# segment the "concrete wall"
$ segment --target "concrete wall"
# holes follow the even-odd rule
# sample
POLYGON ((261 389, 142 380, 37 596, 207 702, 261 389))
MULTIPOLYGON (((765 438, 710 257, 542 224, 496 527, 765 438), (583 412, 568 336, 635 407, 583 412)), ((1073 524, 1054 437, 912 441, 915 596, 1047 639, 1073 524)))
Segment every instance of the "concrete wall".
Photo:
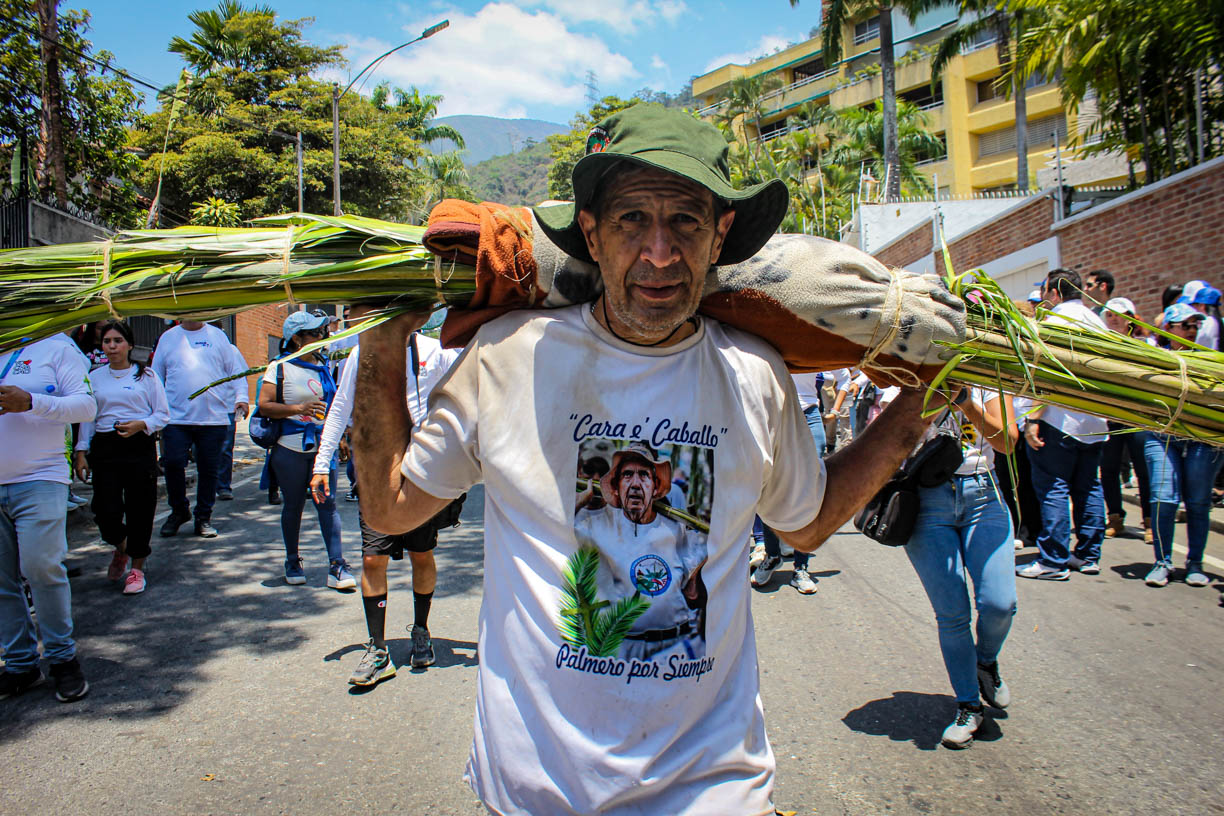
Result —
POLYGON ((111 232, 103 227, 32 200, 29 205, 29 237, 31 246, 87 242, 102 240, 110 237, 111 232))

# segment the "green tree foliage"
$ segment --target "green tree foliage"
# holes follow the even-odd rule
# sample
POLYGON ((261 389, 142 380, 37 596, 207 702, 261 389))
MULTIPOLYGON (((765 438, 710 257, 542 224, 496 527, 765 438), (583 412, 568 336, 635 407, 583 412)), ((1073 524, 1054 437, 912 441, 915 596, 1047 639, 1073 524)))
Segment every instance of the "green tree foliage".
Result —
MULTIPOLYGON (((125 148, 125 127, 136 114, 139 98, 127 81, 104 70, 86 56, 107 64, 112 55, 104 51, 94 51, 87 38, 89 15, 83 11, 67 11, 58 16, 58 29, 64 148, 70 203, 113 224, 125 226, 134 224, 137 217, 135 188, 131 184, 138 162, 125 148)), ((7 167, 16 158, 24 137, 29 154, 26 158, 34 191, 47 198, 54 182, 40 167, 37 157, 45 154, 46 146, 39 143, 40 89, 43 75, 38 20, 33 4, 25 0, 0 0, 0 141, 0 158, 7 167)))
POLYGON ((570 122, 571 130, 565 133, 551 135, 547 137, 552 163, 548 173, 548 193, 551 198, 561 200, 573 200, 571 178, 573 167, 585 154, 587 138, 591 129, 606 117, 640 102, 640 98, 634 97, 627 100, 613 95, 606 96, 588 111, 578 113, 570 122))
POLYGON ((238 227, 242 221, 238 205, 216 198, 210 198, 205 201, 195 205, 192 209, 191 224, 220 227, 238 227))
MULTIPOLYGON (((312 78, 317 70, 343 63, 340 47, 319 48, 303 39, 302 31, 309 20, 280 20, 266 7, 249 8, 229 0, 214 10, 193 12, 190 19, 197 29, 188 40, 177 36, 170 46, 196 74, 181 118, 167 131, 171 99, 163 94, 161 110, 142 119, 130 137, 146 156, 138 178, 152 192, 162 174, 161 198, 167 214, 181 221, 191 204, 214 197, 237 204, 244 219, 297 210, 297 182, 294 135, 301 131, 303 143, 304 210, 329 213, 332 205, 332 86, 312 78)), ((340 102, 340 159, 342 206, 346 212, 399 221, 420 220, 428 189, 422 141, 431 113, 422 116, 417 101, 430 111, 436 110, 437 97, 421 97, 413 88, 391 105, 384 94, 379 105, 351 91, 340 102)), ((455 177, 453 165, 444 176, 452 182, 455 177)))
POLYGON ((461 134, 451 126, 432 124, 437 114, 437 108, 443 99, 441 95, 422 94, 415 86, 408 90, 397 87, 392 89, 389 83, 379 83, 371 94, 371 103, 380 110, 397 113, 396 125, 419 141, 428 143, 437 140, 447 139, 455 143, 460 150, 465 149, 466 145, 461 134))
POLYGON ((548 171, 550 159, 550 149, 547 142, 537 142, 517 152, 490 158, 470 167, 470 185, 476 198, 511 205, 531 206, 539 203, 549 197, 548 182, 548 171))
POLYGON ((1219 0, 1168 0, 1159 4, 1137 0, 1012 0, 1012 4, 1038 18, 1026 27, 1010 70, 1023 77, 1038 73, 1049 76, 1061 71, 1060 85, 1065 103, 1075 109, 1094 95, 1101 120, 1089 135, 1100 138, 1084 152, 1124 151, 1131 160, 1142 159, 1147 184, 1198 163, 1200 151, 1204 159, 1224 154, 1224 83, 1220 82, 1224 61, 1224 4, 1219 0), (1205 131, 1200 145, 1196 107, 1201 106, 1205 131))

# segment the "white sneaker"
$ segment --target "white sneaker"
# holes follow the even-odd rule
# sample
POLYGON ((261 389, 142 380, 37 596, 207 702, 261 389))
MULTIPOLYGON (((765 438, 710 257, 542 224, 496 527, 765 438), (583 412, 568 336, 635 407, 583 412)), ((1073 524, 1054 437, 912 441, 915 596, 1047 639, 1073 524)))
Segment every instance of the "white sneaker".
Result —
POLYGON ((1145 578, 1145 582, 1148 586, 1157 587, 1164 587, 1169 583, 1170 566, 1162 562, 1156 562, 1145 578))
POLYGON ((749 564, 750 571, 754 571, 766 557, 765 547, 763 543, 755 543, 750 553, 749 564))
POLYGON ((817 593, 817 588, 816 581, 812 579, 806 568, 795 568, 789 585, 793 587, 801 594, 807 595, 817 593))
POLYGON ((966 703, 959 703, 956 718, 944 731, 941 740, 942 744, 949 748, 958 749, 965 748, 972 744, 975 733, 983 722, 983 715, 980 703, 975 709, 966 703))
POLYGON ((766 557, 760 564, 753 573, 751 577, 751 584, 755 587, 761 587, 767 585, 772 578, 774 572, 781 563, 781 557, 766 557))
POLYGON ((1188 562, 1186 566, 1186 573, 1183 581, 1189 586, 1196 587, 1203 587, 1208 586, 1209 582, 1208 575, 1204 574, 1200 563, 1188 562))
POLYGON ((1061 569, 1047 566, 1035 560, 1024 566, 1016 568, 1016 575, 1020 577, 1045 580, 1065 581, 1069 579, 1069 570, 1065 568, 1061 569))
POLYGON ((1067 566, 1072 569, 1086 575, 1096 575, 1100 573, 1100 568, 1097 562, 1085 560, 1073 555, 1068 557, 1067 566))

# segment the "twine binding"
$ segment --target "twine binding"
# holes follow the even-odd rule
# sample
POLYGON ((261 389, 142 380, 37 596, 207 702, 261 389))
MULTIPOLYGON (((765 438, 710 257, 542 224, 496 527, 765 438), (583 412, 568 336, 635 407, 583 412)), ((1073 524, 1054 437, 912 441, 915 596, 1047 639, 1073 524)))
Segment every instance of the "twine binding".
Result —
POLYGON ((113 305, 108 285, 110 274, 113 241, 108 239, 104 242, 103 251, 102 268, 100 278, 101 290, 100 295, 113 319, 119 322, 123 319, 113 305))
POLYGON ((874 330, 866 352, 857 365, 860 370, 865 370, 869 367, 876 372, 892 376, 899 384, 915 388, 922 387, 923 383, 917 375, 908 369, 897 366, 889 366, 875 365, 875 360, 895 339, 900 328, 901 322, 904 290, 897 270, 889 267, 890 281, 881 308, 881 318, 874 330), (894 298, 892 319, 882 339, 877 343, 876 336, 885 322, 883 314, 887 309, 890 296, 894 298))
MULTIPOLYGON (((287 278, 290 272, 290 266, 291 254, 293 243, 294 225, 290 224, 286 230, 285 244, 282 256, 282 276, 287 278)), ((297 303, 294 297, 289 281, 285 280, 283 285, 286 293, 289 306, 289 311, 295 311, 297 308, 297 303)))
POLYGON ((1171 352, 1178 363, 1179 367, 1179 374, 1181 385, 1181 390, 1176 408, 1172 413, 1169 420, 1161 429, 1160 433, 1168 433, 1180 417, 1183 411, 1190 386, 1187 363, 1183 357, 1175 352, 1171 352))

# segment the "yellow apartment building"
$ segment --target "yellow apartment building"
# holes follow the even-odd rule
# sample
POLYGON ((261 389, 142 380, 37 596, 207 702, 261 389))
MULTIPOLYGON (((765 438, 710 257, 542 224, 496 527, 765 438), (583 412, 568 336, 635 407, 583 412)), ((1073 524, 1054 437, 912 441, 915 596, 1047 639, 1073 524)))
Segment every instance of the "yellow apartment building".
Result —
MULTIPOLYGON (((962 196, 1014 188, 1016 177, 1015 102, 995 88, 995 81, 1002 73, 993 36, 984 36, 947 64, 940 83, 931 88, 931 59, 936 45, 958 25, 952 4, 925 14, 912 24, 900 11, 893 10, 897 97, 917 104, 926 114, 928 128, 945 141, 946 157, 924 160, 922 170, 938 180, 940 196, 962 196)), ((763 97, 765 113, 759 128, 741 119, 736 125, 747 129, 749 137, 766 141, 788 133, 791 127, 787 120, 806 102, 842 108, 873 105, 882 95, 882 79, 879 74, 879 19, 875 17, 850 22, 843 31, 844 57, 837 65, 825 65, 819 36, 744 65, 728 64, 693 79, 693 93, 704 105, 698 113, 710 119, 723 108, 733 79, 768 74, 777 86, 763 97)), ((1057 82, 1034 77, 1029 80, 1026 97, 1030 186, 1035 186, 1037 172, 1053 167, 1055 136, 1065 149, 1069 126, 1072 133, 1085 133, 1094 115, 1091 104, 1083 104, 1078 115, 1064 108, 1057 82)), ((1079 163, 1064 149, 1061 156, 1072 184, 1124 185, 1128 169, 1123 158, 1103 157, 1079 163)))

